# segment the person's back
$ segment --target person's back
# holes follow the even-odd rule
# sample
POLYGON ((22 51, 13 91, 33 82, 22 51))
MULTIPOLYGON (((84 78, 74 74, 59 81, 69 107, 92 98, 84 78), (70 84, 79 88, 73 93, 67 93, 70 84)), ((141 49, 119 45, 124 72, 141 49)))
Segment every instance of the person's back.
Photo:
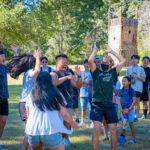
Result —
POLYGON ((59 111, 55 110, 49 111, 51 110, 46 109, 43 111, 42 111, 34 105, 33 105, 31 96, 29 96, 26 102, 26 108, 29 108, 29 116, 27 120, 26 128, 25 130, 26 134, 34 136, 37 135, 51 135, 59 132, 62 133, 71 134, 72 132, 72 131, 67 129, 64 125, 63 123, 63 119, 60 114, 59 111))
POLYGON ((36 147, 42 148, 43 145, 45 149, 50 149, 54 148, 64 150, 63 140, 62 137, 61 133, 71 134, 72 132, 73 131, 67 129, 63 124, 63 120, 67 121, 72 127, 77 128, 78 128, 77 124, 74 122, 68 113, 65 107, 65 101, 63 97, 55 86, 53 85, 51 76, 47 73, 45 72, 41 72, 37 77, 35 84, 30 95, 26 101, 26 110, 28 119, 27 120, 26 129, 25 131, 27 135, 28 139, 28 141, 33 150, 36 147))

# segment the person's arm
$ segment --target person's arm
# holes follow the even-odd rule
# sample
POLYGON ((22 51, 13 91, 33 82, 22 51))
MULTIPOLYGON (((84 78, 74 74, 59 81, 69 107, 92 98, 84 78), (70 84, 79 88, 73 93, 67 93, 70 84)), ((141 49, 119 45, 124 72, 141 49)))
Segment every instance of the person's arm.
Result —
POLYGON ((26 107, 26 111, 27 119, 29 118, 29 109, 30 108, 26 107))
POLYGON ((94 72, 96 70, 96 66, 94 62, 94 58, 97 52, 96 42, 94 42, 94 49, 88 60, 89 65, 91 72, 94 72))
POLYGON ((78 76, 77 80, 73 80, 75 79, 73 77, 70 81, 71 85, 77 88, 81 88, 82 85, 81 74, 80 68, 77 66, 75 67, 77 78, 78 76))
POLYGON ((131 106, 129 107, 129 111, 133 108, 136 102, 136 97, 134 96, 135 97, 131 97, 133 98, 133 102, 131 106))
POLYGON ((11 47, 14 54, 14 56, 18 56, 18 49, 16 44, 12 44, 11 47))
POLYGON ((89 83, 88 87, 89 85, 88 90, 88 96, 90 96, 92 91, 92 79, 91 81, 90 79, 89 83))
POLYGON ((118 101, 119 109, 120 107, 120 112, 124 111, 123 110, 121 104, 121 97, 119 97, 118 101))
POLYGON ((119 61, 119 62, 116 67, 116 70, 118 74, 121 70, 126 61, 126 59, 114 51, 113 51, 111 47, 107 46, 105 46, 105 52, 109 53, 116 57, 119 61))
POLYGON ((36 60, 35 68, 34 69, 31 73, 30 75, 35 77, 36 76, 40 73, 40 63, 41 51, 37 50, 35 51, 34 52, 34 57, 36 60))
POLYGON ((55 72, 51 72, 50 74, 52 78, 53 85, 56 86, 60 85, 61 84, 67 80, 71 80, 73 76, 71 75, 66 76, 59 78, 58 77, 56 73, 55 72))
POLYGON ((60 107, 60 111, 59 112, 64 120, 70 124, 74 129, 78 129, 79 128, 78 124, 74 121, 72 119, 67 111, 65 107, 61 106, 60 107))
POLYGON ((131 76, 138 79, 139 80, 143 82, 145 82, 146 79, 137 75, 134 73, 133 72, 131 76))

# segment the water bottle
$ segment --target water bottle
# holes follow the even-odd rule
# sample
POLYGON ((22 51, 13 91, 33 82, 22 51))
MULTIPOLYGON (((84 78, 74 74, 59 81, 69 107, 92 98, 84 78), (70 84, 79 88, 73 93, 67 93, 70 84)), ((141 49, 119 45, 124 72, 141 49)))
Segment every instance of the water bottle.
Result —
POLYGON ((126 129, 127 127, 128 120, 128 116, 126 115, 124 115, 123 120, 123 129, 126 129))

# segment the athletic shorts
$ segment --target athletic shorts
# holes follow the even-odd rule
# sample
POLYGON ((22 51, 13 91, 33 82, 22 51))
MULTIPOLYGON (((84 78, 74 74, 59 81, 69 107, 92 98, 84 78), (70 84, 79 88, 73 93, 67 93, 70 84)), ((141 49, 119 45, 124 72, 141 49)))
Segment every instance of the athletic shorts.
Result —
POLYGON ((8 116, 8 100, 7 99, 5 100, 1 100, 0 98, 0 115, 3 116, 8 116))
POLYGON ((27 135, 29 144, 33 147, 34 147, 38 146, 42 144, 43 145, 45 149, 50 149, 55 148, 62 144, 63 144, 63 139, 61 134, 59 133, 54 133, 56 134, 48 135, 38 135, 34 136, 30 135, 27 135))
POLYGON ((25 105, 27 103, 23 102, 20 102, 19 105, 19 110, 20 116, 22 121, 26 122, 27 121, 27 117, 25 105))
POLYGON ((148 92, 144 93, 143 92, 140 100, 143 101, 148 101, 149 99, 148 92))
POLYGON ((113 103, 105 103, 93 102, 92 105, 91 109, 90 118, 91 120, 96 121, 102 122, 103 117, 104 115, 107 124, 116 123, 118 122, 118 119, 116 111, 115 104, 113 103))
POLYGON ((73 96, 73 104, 72 108, 74 109, 78 108, 78 96, 73 96))
POLYGON ((141 98, 142 94, 141 92, 135 91, 136 93, 136 98, 141 98))

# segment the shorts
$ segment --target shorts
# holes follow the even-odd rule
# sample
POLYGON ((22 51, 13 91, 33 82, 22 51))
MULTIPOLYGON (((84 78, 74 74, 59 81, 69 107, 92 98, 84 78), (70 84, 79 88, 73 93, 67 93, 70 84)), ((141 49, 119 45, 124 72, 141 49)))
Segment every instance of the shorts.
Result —
POLYGON ((118 116, 118 104, 115 104, 115 108, 118 116))
POLYGON ((72 108, 74 109, 78 108, 78 97, 77 96, 73 96, 73 103, 72 108))
POLYGON ((103 117, 103 115, 105 119, 107 124, 116 123, 118 122, 118 119, 115 107, 115 104, 110 102, 111 103, 105 103, 93 102, 92 105, 91 109, 90 118, 91 120, 96 121, 102 122, 103 117))
POLYGON ((5 100, 1 100, 0 98, 0 115, 3 116, 8 116, 8 108, 9 108, 8 104, 8 100, 7 99, 5 100))
POLYGON ((144 93, 143 92, 140 100, 143 101, 149 101, 149 99, 148 92, 144 93))
MULTIPOLYGON (((134 122, 134 109, 130 110, 130 111, 128 115, 128 122, 134 122)), ((124 117, 122 113, 121 116, 123 122, 124 117)))
POLYGON ((87 109, 87 103, 89 107, 89 110, 91 110, 91 106, 90 99, 87 97, 80 97, 81 108, 83 111, 87 109))
POLYGON ((141 92, 135 91, 136 93, 136 98, 141 98, 142 94, 141 92))
POLYGON ((20 116, 22 121, 26 122, 27 121, 27 117, 25 105, 27 103, 23 102, 20 102, 19 105, 19 110, 20 116))
POLYGON ((49 149, 58 147, 59 145, 63 144, 63 139, 61 134, 59 133, 54 133, 56 134, 48 135, 38 135, 34 136, 30 135, 27 135, 29 144, 33 147, 34 147, 38 146, 42 144, 43 145, 45 149, 49 149))

